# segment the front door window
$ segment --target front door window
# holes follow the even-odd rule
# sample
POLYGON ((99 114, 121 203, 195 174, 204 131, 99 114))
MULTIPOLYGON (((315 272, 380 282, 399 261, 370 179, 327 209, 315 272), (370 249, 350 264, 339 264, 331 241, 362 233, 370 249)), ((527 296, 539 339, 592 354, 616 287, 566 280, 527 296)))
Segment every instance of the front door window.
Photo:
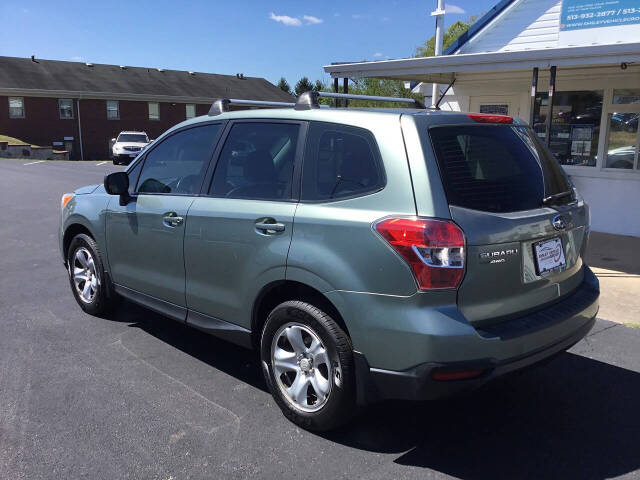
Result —
POLYGON ((151 193, 193 195, 198 192, 212 153, 213 147, 221 125, 211 124, 182 131, 170 136, 150 151, 145 160, 138 184, 137 193, 151 193))

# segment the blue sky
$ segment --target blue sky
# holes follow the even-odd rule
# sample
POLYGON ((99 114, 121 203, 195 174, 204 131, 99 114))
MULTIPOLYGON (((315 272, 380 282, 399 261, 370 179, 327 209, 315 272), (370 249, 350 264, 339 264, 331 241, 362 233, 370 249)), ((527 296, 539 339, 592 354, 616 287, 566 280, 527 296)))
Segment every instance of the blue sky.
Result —
MULTIPOLYGON (((412 1, 391 0, 383 1, 364 0, 312 2, 284 1, 273 2, 236 0, 175 2, 162 0, 97 2, 87 1, 42 2, 3 0, 0 4, 0 18, 8 19, 0 29, 0 55, 26 57, 34 54, 40 58, 188 70, 264 77, 275 83, 283 75, 292 84, 304 74, 311 79, 328 79, 321 67, 332 62, 410 57, 416 47, 434 34, 434 19, 428 14, 435 9, 436 0, 412 1)), ((471 15, 487 12, 498 0, 452 0, 447 9, 446 24, 468 19, 471 15)))

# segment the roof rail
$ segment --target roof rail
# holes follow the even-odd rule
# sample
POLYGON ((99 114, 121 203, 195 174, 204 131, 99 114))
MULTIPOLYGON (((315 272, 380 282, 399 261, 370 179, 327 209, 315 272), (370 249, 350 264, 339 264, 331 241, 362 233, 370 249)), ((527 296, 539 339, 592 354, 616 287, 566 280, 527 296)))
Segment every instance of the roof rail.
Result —
POLYGON ((415 108, 422 109, 426 109, 426 106, 418 100, 412 98, 394 97, 376 96, 352 94, 336 93, 328 92, 308 91, 299 96, 294 108, 297 110, 306 110, 320 107, 318 100, 319 97, 342 99, 364 100, 371 101, 390 102, 412 104, 415 108))
POLYGON ((248 106, 267 107, 293 107, 297 104, 293 102, 287 102, 265 101, 255 100, 231 99, 221 98, 214 101, 208 113, 209 116, 215 116, 228 111, 230 105, 248 106))

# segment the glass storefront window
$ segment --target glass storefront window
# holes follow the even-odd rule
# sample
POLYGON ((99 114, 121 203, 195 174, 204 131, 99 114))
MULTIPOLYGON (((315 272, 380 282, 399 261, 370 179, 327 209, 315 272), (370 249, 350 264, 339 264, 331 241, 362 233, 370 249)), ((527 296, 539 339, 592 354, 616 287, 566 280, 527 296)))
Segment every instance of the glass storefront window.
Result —
POLYGON ((637 168, 638 146, 638 113, 619 113, 615 112, 608 115, 608 126, 606 168, 629 169, 637 168))
MULTIPOLYGON (((551 138, 550 147, 552 152, 561 164, 568 165, 595 166, 598 147, 598 141, 603 101, 603 91, 570 91, 568 92, 556 92, 554 96, 554 104, 552 116, 551 138)), ((536 106, 534 114, 534 130, 542 139, 546 141, 546 121, 548 110, 548 93, 538 93, 536 97, 536 106)))
POLYGON ((640 89, 615 89, 613 95, 613 104, 631 104, 640 103, 640 89))

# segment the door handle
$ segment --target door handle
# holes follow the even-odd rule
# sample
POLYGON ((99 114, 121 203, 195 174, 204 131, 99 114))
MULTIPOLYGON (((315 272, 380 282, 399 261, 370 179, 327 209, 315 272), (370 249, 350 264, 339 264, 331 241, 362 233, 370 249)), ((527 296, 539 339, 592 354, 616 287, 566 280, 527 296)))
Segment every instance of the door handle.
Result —
POLYGON ((254 223, 256 229, 268 234, 268 233, 283 232, 285 229, 285 225, 281 223, 268 223, 264 221, 254 223))
POLYGON ((178 216, 176 212, 169 212, 164 214, 163 219, 163 223, 167 226, 171 227, 175 227, 183 223, 183 217, 179 216, 178 216))

